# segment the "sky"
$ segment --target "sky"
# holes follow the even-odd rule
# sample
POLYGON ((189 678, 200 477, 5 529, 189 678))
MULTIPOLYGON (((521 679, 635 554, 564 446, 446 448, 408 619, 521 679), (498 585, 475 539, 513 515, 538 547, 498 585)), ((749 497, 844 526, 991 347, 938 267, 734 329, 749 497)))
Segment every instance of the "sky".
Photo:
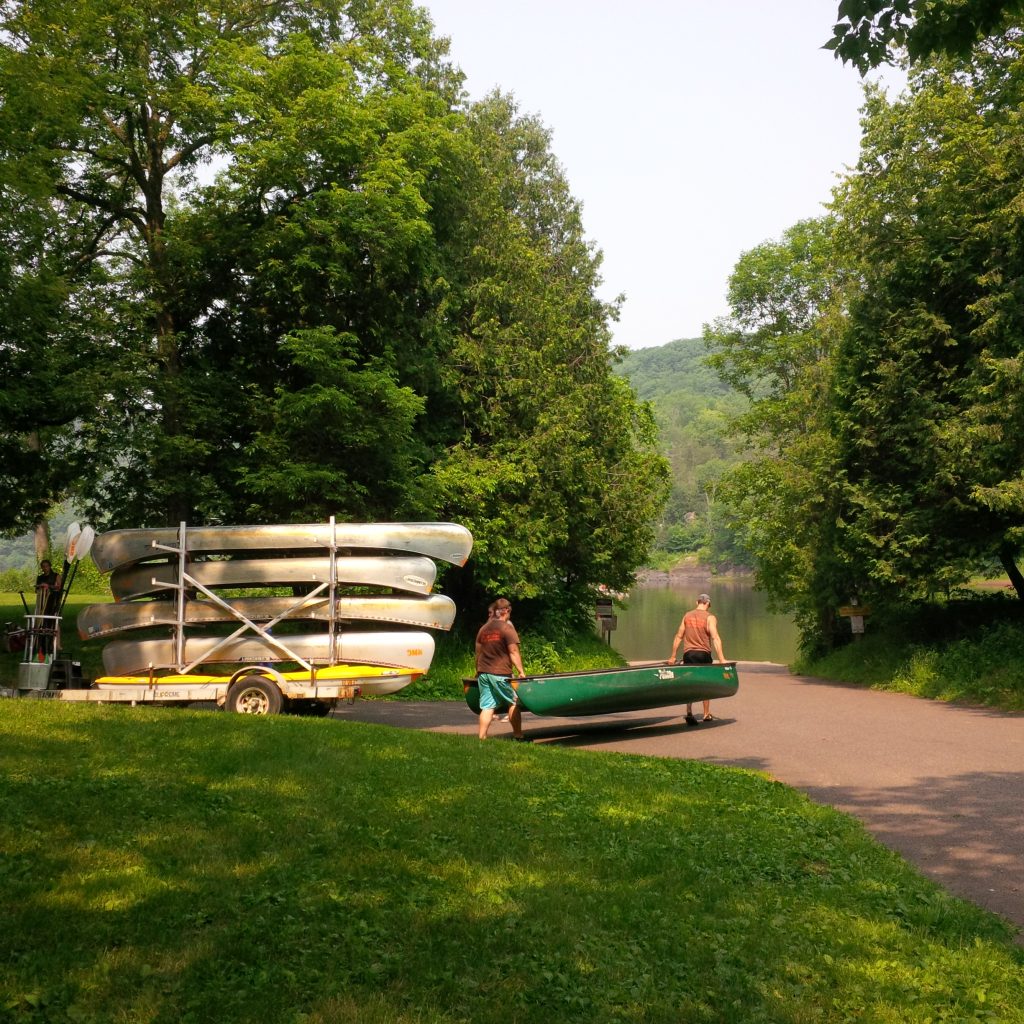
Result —
POLYGON ((821 215, 840 174, 857 162, 863 89, 858 73, 821 49, 834 21, 839 0, 501 0, 421 0, 440 34, 451 39, 451 57, 467 76, 466 89, 476 99, 497 88, 514 95, 523 114, 538 116, 551 132, 553 149, 582 208, 585 234, 604 253, 602 299, 627 296, 619 322, 613 326, 615 343, 638 349, 700 335, 704 324, 727 313, 727 280, 742 252, 777 237, 799 220, 821 215))

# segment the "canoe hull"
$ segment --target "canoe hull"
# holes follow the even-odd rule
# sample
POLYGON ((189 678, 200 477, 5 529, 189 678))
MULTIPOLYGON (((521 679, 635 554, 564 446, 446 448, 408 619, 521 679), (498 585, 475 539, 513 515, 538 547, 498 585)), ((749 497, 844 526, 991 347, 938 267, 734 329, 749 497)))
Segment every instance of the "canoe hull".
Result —
MULTIPOLYGON (((329 582, 331 558, 327 557, 289 557, 285 558, 229 559, 189 562, 187 572, 198 582, 209 588, 279 586, 329 582)), ((396 555, 392 556, 362 556, 340 557, 336 559, 336 581, 341 585, 382 586, 419 594, 429 594, 436 578, 437 566, 428 557, 396 555)), ((178 583, 178 568, 176 562, 134 564, 114 570, 111 577, 111 591, 117 602, 158 593, 167 593, 168 588, 178 583)))
MULTIPOLYGON (((550 674, 543 676, 529 676, 514 682, 520 706, 536 715, 564 717, 588 716, 639 711, 735 695, 738 688, 736 664, 732 662, 712 665, 657 664, 550 674)), ((464 680, 465 697, 470 709, 479 714, 479 693, 474 680, 464 680)))
MULTIPOLYGON (((187 552, 296 551, 329 548, 332 542, 341 550, 352 548, 403 552, 423 555, 463 566, 472 550, 473 539, 468 529, 456 523, 335 523, 310 524, 215 527, 194 527, 186 529, 186 548, 187 552)), ((154 543, 175 548, 179 545, 179 530, 174 528, 130 529, 109 531, 96 537, 91 550, 94 561, 103 573, 147 559, 166 558, 168 553, 153 547, 154 543)))
MULTIPOLYGON (((443 595, 421 597, 401 595, 338 597, 335 602, 335 620, 387 622, 403 625, 445 630, 450 629, 456 614, 455 602, 443 595)), ((177 603, 173 600, 125 601, 90 605, 80 612, 76 623, 82 640, 115 635, 126 630, 156 627, 173 627, 177 625, 177 603)), ((298 599, 290 597, 238 598, 226 601, 237 611, 253 622, 267 622, 285 613, 287 620, 329 621, 328 597, 319 596, 308 600, 297 607, 298 599)), ((187 600, 184 605, 184 624, 188 626, 238 621, 231 613, 213 601, 187 600)))
MULTIPOLYGON (((347 663, 413 669, 423 673, 429 669, 434 653, 434 639, 429 633, 412 631, 339 633, 335 635, 333 650, 327 633, 283 636, 279 638, 294 654, 313 664, 347 663)), ((219 637, 187 637, 184 644, 184 662, 248 664, 293 661, 293 657, 261 636, 243 635, 215 650, 219 637)), ((123 676, 177 667, 174 641, 170 639, 135 641, 112 641, 105 646, 102 656, 105 673, 111 676, 123 676)))

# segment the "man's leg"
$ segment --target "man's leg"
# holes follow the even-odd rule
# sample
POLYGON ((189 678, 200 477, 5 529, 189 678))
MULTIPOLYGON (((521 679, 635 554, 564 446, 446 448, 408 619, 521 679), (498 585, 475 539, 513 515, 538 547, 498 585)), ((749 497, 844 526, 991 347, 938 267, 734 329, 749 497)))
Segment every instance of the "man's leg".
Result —
POLYGON ((479 721, 478 736, 480 740, 486 739, 489 727, 494 715, 494 708, 482 709, 479 715, 479 721))
POLYGON ((517 738, 522 737, 521 718, 521 710, 518 704, 514 704, 509 708, 508 715, 508 719, 513 731, 513 735, 517 738))

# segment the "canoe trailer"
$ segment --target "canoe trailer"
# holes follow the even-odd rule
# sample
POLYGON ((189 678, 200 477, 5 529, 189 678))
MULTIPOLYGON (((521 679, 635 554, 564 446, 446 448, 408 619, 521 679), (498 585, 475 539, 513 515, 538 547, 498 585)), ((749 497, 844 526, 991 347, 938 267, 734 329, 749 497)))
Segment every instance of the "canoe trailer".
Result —
MULTIPOLYGON (((152 539, 148 558, 169 557, 177 572, 174 582, 153 581, 154 588, 168 591, 177 613, 170 624, 176 664, 171 674, 160 674, 152 664, 144 674, 99 676, 90 687, 83 678, 81 664, 66 657, 60 649, 60 615, 28 615, 22 660, 16 688, 0 689, 0 696, 83 702, 167 705, 210 701, 232 712, 265 715, 289 711, 296 714, 327 715, 338 700, 354 701, 358 696, 391 694, 404 688, 426 672, 421 650, 409 650, 410 665, 342 663, 337 658, 336 589, 339 583, 335 520, 331 516, 327 544, 330 568, 326 579, 285 604, 271 620, 258 623, 189 573, 188 526, 181 522, 174 545, 152 539), (200 593, 223 611, 225 620, 240 623, 232 633, 206 646, 202 655, 187 662, 186 605, 190 595, 200 593), (317 663, 289 645, 289 637, 270 632, 279 621, 302 618, 302 610, 327 597, 326 663, 317 663), (250 635, 267 652, 262 660, 294 663, 299 669, 285 671, 268 664, 246 664, 224 674, 207 674, 200 665, 215 660, 218 650, 229 647, 243 635, 250 635)), ((473 541, 466 530, 466 548, 460 557, 465 558, 473 541)))

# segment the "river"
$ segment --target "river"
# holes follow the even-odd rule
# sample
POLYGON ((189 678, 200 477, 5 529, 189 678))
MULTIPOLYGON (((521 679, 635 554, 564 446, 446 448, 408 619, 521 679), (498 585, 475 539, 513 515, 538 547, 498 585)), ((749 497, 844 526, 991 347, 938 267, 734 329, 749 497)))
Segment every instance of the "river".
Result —
POLYGON ((669 584, 646 584, 631 591, 623 607, 616 607, 617 627, 611 634, 611 645, 628 660, 666 660, 670 654, 674 635, 685 612, 694 606, 698 593, 707 592, 712 598, 711 612, 716 615, 726 659, 741 661, 768 661, 789 665, 797 654, 798 632, 791 618, 767 611, 767 599, 746 580, 699 580, 669 584))

